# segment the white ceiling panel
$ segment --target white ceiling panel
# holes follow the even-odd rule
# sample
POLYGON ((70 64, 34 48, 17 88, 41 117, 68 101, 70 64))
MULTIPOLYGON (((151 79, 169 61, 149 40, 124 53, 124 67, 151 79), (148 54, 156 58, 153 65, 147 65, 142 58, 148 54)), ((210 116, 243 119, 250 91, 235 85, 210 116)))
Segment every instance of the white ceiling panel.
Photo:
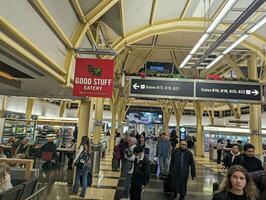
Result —
POLYGON ((239 9, 244 8, 244 9, 248 7, 253 1, 251 0, 238 0, 235 5, 234 8, 238 8, 239 9))
POLYGON ((266 24, 264 24, 261 28, 256 31, 256 33, 266 38, 266 24))
POLYGON ((203 33, 187 32, 172 32, 174 33, 163 34, 158 36, 157 43, 155 44, 159 45, 174 46, 185 46, 192 47, 200 38, 202 34, 203 33))
POLYGON ((79 3, 83 12, 85 15, 89 13, 89 12, 101 2, 101 0, 79 0, 79 3))
POLYGON ((115 34, 122 35, 121 32, 121 28, 120 11, 120 7, 118 2, 117 4, 116 4, 111 8, 103 15, 102 20, 115 32, 117 33, 115 34))
POLYGON ((165 62, 173 62, 171 56, 170 51, 168 50, 155 50, 148 60, 150 61, 165 62))
MULTIPOLYGON (((205 14, 208 9, 209 11, 210 5, 208 2, 208 1, 198 0, 198 4, 192 16, 195 17, 204 17, 204 12, 205 14)), ((205 18, 209 18, 208 14, 207 16, 206 14, 205 18)))
POLYGON ((210 2, 210 6, 207 6, 210 8, 205 12, 205 16, 207 16, 207 18, 212 19, 217 11, 224 1, 225 0, 211 0, 210 2))
POLYGON ((149 37, 137 42, 138 43, 134 43, 137 44, 150 45, 152 44, 153 36, 152 36, 150 37, 149 37))
POLYGON ((204 7, 203 0, 191 0, 191 4, 190 2, 188 9, 189 8, 186 15, 184 16, 187 17, 203 17, 204 11, 204 7), (201 16, 197 16, 199 15, 198 11, 196 12, 198 13, 194 14, 196 10, 198 10, 200 7, 202 10, 201 16))
POLYGON ((91 45, 89 40, 88 39, 86 35, 82 40, 82 41, 79 46, 79 48, 92 48, 92 45, 91 45))
POLYGON ((1 6, 6 9, 1 9, 1 15, 7 20, 18 30, 35 44, 39 48, 47 55, 53 59, 58 65, 63 65, 64 61, 65 46, 61 42, 51 30, 28 2, 29 1, 13 0, 4 0, 1 6))
POLYGON ((128 32, 145 25, 149 24, 150 15, 152 6, 152 0, 125 0, 124 3, 125 23, 125 28, 126 32, 128 32))
POLYGON ((176 18, 180 16, 181 15, 184 8, 186 4, 187 0, 178 0, 180 1, 174 0, 167 0, 167 4, 165 0, 158 0, 157 9, 155 15, 155 21, 158 20, 162 20, 176 18))
POLYGON ((77 25, 78 24, 78 20, 74 11, 69 1, 63 0, 55 0, 57 1, 51 0, 45 0, 43 1, 46 6, 51 14, 62 29, 69 39, 74 32, 74 29, 77 25))
POLYGON ((146 56, 149 52, 151 50, 147 50, 140 49, 136 50, 133 50, 135 51, 131 52, 127 58, 126 62, 126 66, 123 67, 127 70, 125 71, 131 72, 138 67, 143 63, 146 56))

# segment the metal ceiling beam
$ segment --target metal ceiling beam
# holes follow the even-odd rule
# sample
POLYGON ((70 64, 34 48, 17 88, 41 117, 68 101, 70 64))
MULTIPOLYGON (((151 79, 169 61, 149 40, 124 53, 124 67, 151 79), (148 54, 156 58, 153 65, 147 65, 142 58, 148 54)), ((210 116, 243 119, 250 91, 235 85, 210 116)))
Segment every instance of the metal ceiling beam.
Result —
POLYGON ((72 4, 73 9, 75 12, 78 18, 82 23, 86 23, 86 20, 84 18, 84 14, 78 0, 70 0, 71 6, 72 4))
POLYGON ((119 4, 120 8, 120 16, 121 24, 120 22, 121 26, 121 29, 122 37, 125 37, 125 31, 126 33, 125 28, 125 20, 124 5, 124 0, 120 0, 119 4))
POLYGON ((151 12, 149 21, 149 25, 152 26, 154 23, 155 15, 157 8, 158 4, 158 0, 153 0, 151 12))
POLYGON ((244 74, 242 72, 235 61, 232 57, 233 56, 231 56, 227 54, 226 56, 225 54, 225 58, 229 65, 235 72, 237 76, 237 78, 245 78, 244 74))
POLYGON ((109 10, 112 6, 116 4, 119 0, 102 0, 94 9, 87 14, 84 18, 87 22, 90 25, 97 21, 101 16, 109 10))
POLYGON ((56 21, 50 13, 46 7, 43 3, 42 0, 28 0, 30 3, 40 16, 46 23, 49 27, 55 34, 63 43, 66 47, 71 48, 72 48, 72 45, 70 41, 56 21))
MULTIPOLYGON (((74 63, 74 58, 75 60, 74 54, 74 50, 73 48, 71 49, 67 49, 66 53, 64 66, 67 72, 66 79, 66 85, 67 87, 71 87, 72 71, 73 71, 74 63)), ((80 44, 85 35, 89 28, 89 24, 88 23, 84 24, 80 22, 78 25, 71 38, 71 42, 74 48, 77 48, 80 44)))
POLYGON ((191 0, 187 0, 187 1, 181 15, 179 19, 182 20, 185 18, 187 12, 189 7, 191 4, 191 0))
POLYGON ((0 33, 0 43, 2 44, 11 50, 12 52, 26 60, 28 62, 32 64, 48 74, 60 83, 66 83, 65 79, 63 75, 61 75, 52 69, 51 66, 49 66, 44 63, 35 56, 30 53, 22 47, 16 42, 11 39, 1 32, 0 33))
POLYGON ((4 18, 0 16, 0 27, 3 31, 7 32, 11 36, 15 38, 16 42, 24 46, 28 50, 31 52, 34 52, 34 56, 37 58, 38 58, 44 62, 46 64, 54 71, 61 75, 66 75, 66 71, 59 65, 48 56, 35 45, 31 40, 26 37, 20 32, 4 18))
POLYGON ((177 63, 177 57, 176 59, 175 51, 174 50, 170 50, 170 54, 173 62, 175 66, 175 67, 179 73, 183 76, 185 76, 185 75, 182 70, 182 68, 181 70, 178 66, 180 65, 177 63))

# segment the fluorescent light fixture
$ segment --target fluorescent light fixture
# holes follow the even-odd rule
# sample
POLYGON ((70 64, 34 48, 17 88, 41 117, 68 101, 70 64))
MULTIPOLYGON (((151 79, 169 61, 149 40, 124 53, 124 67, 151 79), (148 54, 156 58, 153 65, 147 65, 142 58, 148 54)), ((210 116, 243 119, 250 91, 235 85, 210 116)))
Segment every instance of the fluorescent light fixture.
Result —
MULTIPOLYGON (((197 43, 193 48, 190 53, 190 54, 194 54, 208 37, 211 32, 213 31, 226 15, 235 4, 238 1, 236 0, 228 0, 228 1, 221 11, 208 28, 205 34, 203 34, 199 41, 197 43)), ((183 68, 192 56, 193 55, 188 55, 185 59, 181 64, 181 65, 178 67, 183 68)))
POLYGON ((190 54, 194 54, 203 43, 207 38, 208 38, 209 34, 205 34, 207 33, 203 34, 199 41, 197 43, 191 51, 190 54))
POLYGON ((266 16, 265 16, 251 28, 247 31, 248 34, 252 34, 253 33, 262 26, 266 23, 266 16))
POLYGON ((75 48, 74 51, 74 53, 79 54, 84 54, 99 55, 106 55, 115 56, 116 54, 116 52, 112 49, 103 49, 87 48, 75 48))
POLYGON ((227 54, 229 52, 237 46, 249 36, 250 35, 245 34, 243 35, 230 46, 222 52, 223 55, 227 54))
POLYGON ((220 55, 214 59, 207 67, 206 65, 206 69, 210 68, 211 67, 219 61, 223 56, 224 55, 220 55))
POLYGON ((189 54, 189 56, 188 54, 184 61, 180 64, 179 68, 183 68, 191 57, 193 56, 189 54))
POLYGON ((214 20, 208 28, 206 32, 209 33, 211 33, 223 19, 230 10, 235 4, 238 1, 236 0, 228 0, 228 2, 226 4, 214 20))

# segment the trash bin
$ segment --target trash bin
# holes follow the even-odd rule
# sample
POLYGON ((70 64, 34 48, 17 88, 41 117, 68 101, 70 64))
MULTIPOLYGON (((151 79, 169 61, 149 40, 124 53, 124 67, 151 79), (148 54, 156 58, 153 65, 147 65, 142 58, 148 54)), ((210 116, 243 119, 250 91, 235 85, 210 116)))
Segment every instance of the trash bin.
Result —
POLYGON ((91 150, 92 148, 92 172, 93 174, 98 173, 99 173, 100 169, 101 152, 101 150, 102 145, 100 144, 93 144, 91 150))

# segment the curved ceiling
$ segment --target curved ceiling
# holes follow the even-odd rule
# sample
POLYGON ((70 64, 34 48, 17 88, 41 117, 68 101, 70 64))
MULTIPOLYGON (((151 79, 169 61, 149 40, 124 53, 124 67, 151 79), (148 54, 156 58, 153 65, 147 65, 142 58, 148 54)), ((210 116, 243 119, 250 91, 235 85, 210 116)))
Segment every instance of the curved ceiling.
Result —
MULTIPOLYGON (((67 98, 71 98, 71 90, 75 57, 96 57, 92 55, 80 55, 74 54, 74 49, 79 47, 86 48, 106 48, 110 45, 120 54, 124 54, 122 64, 116 66, 130 72, 136 72, 148 61, 173 62, 178 70, 180 65, 214 20, 228 1, 224 0, 116 0, 60 0, 56 1, 50 0, 29 0, 25 1, 17 0, 0 0, 0 44, 8 49, 9 55, 19 56, 19 60, 28 64, 35 70, 43 73, 56 84, 62 95, 66 94, 67 98)), ((247 67, 247 61, 250 51, 257 52, 257 63, 259 67, 265 67, 266 31, 266 25, 261 26, 255 33, 250 34, 250 36, 210 69, 203 70, 217 56, 266 15, 266 3, 264 3, 223 42, 218 48, 211 52, 211 57, 202 62, 197 68, 192 68, 195 64, 206 51, 223 33, 254 1, 248 0, 238 0, 233 7, 209 36, 196 53, 189 61, 185 68, 181 69, 186 76, 193 76, 197 74, 215 73, 225 75, 239 76, 239 67, 247 67), (232 66, 232 60, 237 66, 232 66)), ((42 78, 37 76, 32 80, 21 80, 23 84, 44 89, 49 86, 43 82, 42 78)), ((29 90, 23 89, 14 89, 7 93, 8 88, 0 88, 2 94, 24 94, 31 95, 29 90)), ((47 96, 43 92, 36 89, 32 96, 47 96)), ((58 89, 50 92, 49 97, 58 97, 58 89)), ((23 67, 19 63, 13 64, 17 69, 24 72, 23 67)), ((261 79, 266 79, 266 72, 264 75, 261 79)))

